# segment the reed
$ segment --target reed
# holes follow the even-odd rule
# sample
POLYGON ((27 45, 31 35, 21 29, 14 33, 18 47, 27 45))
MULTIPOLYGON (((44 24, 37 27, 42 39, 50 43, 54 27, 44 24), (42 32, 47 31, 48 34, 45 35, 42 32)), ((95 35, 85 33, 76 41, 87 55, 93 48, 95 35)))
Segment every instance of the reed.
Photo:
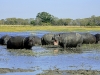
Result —
POLYGON ((100 31, 100 26, 91 27, 90 25, 90 27, 88 26, 89 27, 85 26, 86 27, 82 26, 37 26, 23 25, 0 25, 0 32, 15 32, 28 31, 100 31))

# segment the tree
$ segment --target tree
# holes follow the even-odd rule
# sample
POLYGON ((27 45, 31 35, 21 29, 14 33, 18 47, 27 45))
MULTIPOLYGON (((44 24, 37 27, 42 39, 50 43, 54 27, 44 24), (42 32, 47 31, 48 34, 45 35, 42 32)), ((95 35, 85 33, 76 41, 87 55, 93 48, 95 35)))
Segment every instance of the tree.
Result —
POLYGON ((51 22, 52 25, 58 25, 59 18, 56 17, 55 16, 51 22))
POLYGON ((1 25, 4 25, 5 24, 5 20, 3 19, 1 19, 0 22, 1 25))
POLYGON ((41 12, 37 14, 36 18, 40 19, 42 23, 51 23, 52 22, 54 17, 50 14, 46 12, 41 12))
POLYGON ((95 15, 92 15, 90 20, 91 22, 90 26, 91 24, 91 26, 95 26, 95 15))
POLYGON ((96 25, 99 26, 100 26, 100 16, 96 17, 96 25))

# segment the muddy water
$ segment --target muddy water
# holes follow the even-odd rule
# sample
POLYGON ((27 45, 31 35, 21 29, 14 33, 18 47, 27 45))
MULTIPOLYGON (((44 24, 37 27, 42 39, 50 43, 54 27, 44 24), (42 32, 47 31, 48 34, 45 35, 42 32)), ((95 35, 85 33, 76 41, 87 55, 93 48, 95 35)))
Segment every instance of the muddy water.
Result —
MULTIPOLYGON (((63 51, 63 49, 50 46, 51 47, 45 46, 47 47, 43 46, 36 46, 32 47, 32 50, 26 50, 22 49, 22 50, 17 49, 19 50, 14 50, 6 49, 6 46, 4 46, 0 45, 0 68, 9 68, 14 69, 12 68, 17 69, 17 68, 28 69, 36 70, 33 72, 17 72, 0 74, 3 75, 35 75, 43 72, 43 70, 59 69, 60 70, 77 70, 81 69, 90 70, 99 70, 100 72, 100 48, 99 46, 90 48, 91 47, 87 45, 87 47, 80 48, 79 50, 69 50, 63 51)), ((42 32, 36 31, 38 32, 10 32, 4 33, 6 32, 0 32, 1 37, 2 36, 6 34, 13 36, 19 35, 24 36, 35 35, 41 37, 46 33, 49 33, 47 32, 42 32)), ((94 34, 98 32, 92 32, 94 34)))

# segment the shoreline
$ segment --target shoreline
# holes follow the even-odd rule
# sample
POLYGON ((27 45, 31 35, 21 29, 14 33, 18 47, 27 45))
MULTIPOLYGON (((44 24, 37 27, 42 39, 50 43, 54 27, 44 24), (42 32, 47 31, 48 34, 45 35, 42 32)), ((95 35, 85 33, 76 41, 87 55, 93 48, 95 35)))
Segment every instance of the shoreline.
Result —
MULTIPOLYGON (((43 72, 39 74, 36 75, 64 75, 62 74, 67 75, 67 74, 70 75, 99 75, 100 73, 100 71, 94 70, 86 70, 82 69, 76 70, 62 70, 57 69, 53 70, 43 70, 43 72)), ((0 74, 4 74, 18 72, 34 72, 36 70, 28 69, 23 69, 19 68, 15 69, 5 68, 0 68, 0 74)))
POLYGON ((44 73, 38 74, 36 75, 100 75, 100 71, 94 70, 82 70, 84 69, 76 70, 61 70, 55 69, 57 70, 45 70, 44 73))
POLYGON ((34 70, 28 69, 23 69, 19 68, 15 69, 5 68, 0 68, 0 74, 4 73, 8 73, 17 72, 34 72, 34 70))

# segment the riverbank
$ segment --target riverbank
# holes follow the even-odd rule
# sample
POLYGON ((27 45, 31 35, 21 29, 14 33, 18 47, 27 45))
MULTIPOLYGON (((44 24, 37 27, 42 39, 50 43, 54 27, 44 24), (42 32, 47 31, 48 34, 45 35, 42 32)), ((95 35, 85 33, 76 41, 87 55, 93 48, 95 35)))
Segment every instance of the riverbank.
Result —
POLYGON ((44 73, 38 74, 39 75, 100 75, 100 71, 94 70, 81 70, 83 69, 79 70, 61 70, 55 69, 57 70, 45 70, 44 73))
POLYGON ((23 69, 19 68, 15 69, 5 68, 0 68, 0 75, 1 73, 5 73, 16 72, 33 72, 33 70, 29 69, 23 69))
POLYGON ((86 31, 100 31, 100 26, 96 26, 90 27, 92 26, 84 26, 86 27, 82 26, 37 26, 23 25, 0 25, 0 32, 15 32, 28 31, 66 31, 64 32, 69 31, 81 31, 79 32, 86 31))
MULTIPOLYGON (((39 75, 100 75, 100 71, 94 70, 81 70, 83 69, 79 70, 62 70, 57 69, 53 70, 44 70, 44 73, 36 74, 39 75)), ((23 73, 27 72, 31 72, 32 73, 33 72, 34 74, 34 70, 28 69, 19 69, 21 68, 16 69, 2 68, 0 68, 0 74, 5 73, 3 74, 8 73, 21 72, 25 72, 23 73)))

